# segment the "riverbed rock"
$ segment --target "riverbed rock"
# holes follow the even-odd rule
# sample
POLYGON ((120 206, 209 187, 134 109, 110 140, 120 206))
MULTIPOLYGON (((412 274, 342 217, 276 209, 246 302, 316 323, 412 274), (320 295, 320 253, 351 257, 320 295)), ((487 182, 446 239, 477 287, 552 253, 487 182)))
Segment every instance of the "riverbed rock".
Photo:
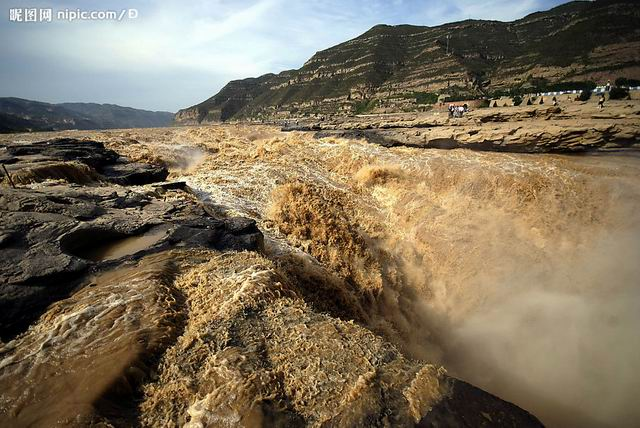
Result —
POLYGON ((542 423, 534 416, 520 408, 461 380, 449 377, 450 392, 438 402, 417 424, 417 428, 464 427, 472 428, 481 427, 543 427, 542 423))
POLYGON ((213 218, 185 185, 178 188, 130 188, 122 185, 162 181, 166 176, 166 168, 129 162, 99 143, 65 139, 59 139, 37 143, 5 146, 3 158, 16 171, 44 162, 80 162, 96 170, 105 180, 89 185, 56 182, 11 188, 6 182, 0 188, 0 316, 0 339, 5 340, 22 331, 45 310, 49 304, 66 296, 90 274, 128 259, 136 259, 148 254, 176 247, 198 247, 222 250, 261 250, 264 238, 253 220, 242 218, 213 218), (127 239, 131 250, 119 257, 102 260, 93 256, 96 248, 107 248, 127 239), (136 247, 134 237, 162 229, 163 235, 156 240, 140 239, 144 245, 136 247))
POLYGON ((134 258, 175 247, 201 247, 222 250, 259 250, 262 246, 262 235, 253 220, 241 218, 219 219, 211 217, 199 203, 187 193, 173 201, 164 201, 153 191, 142 193, 118 186, 85 187, 57 185, 33 189, 0 187, 0 212, 2 216, 0 227, 0 246, 3 256, 0 260, 0 331, 3 339, 20 331, 52 302, 64 296, 80 282, 87 272, 112 265, 118 261, 96 261, 83 258, 83 254, 99 246, 144 233, 160 226, 166 227, 166 236, 152 246, 123 257, 134 258))
POLYGON ((58 138, 45 141, 30 143, 16 143, 0 145, 0 163, 6 164, 9 174, 17 176, 16 182, 24 184, 43 181, 47 179, 64 179, 69 182, 84 184, 88 182, 99 180, 125 185, 142 185, 165 180, 169 173, 165 166, 135 162, 130 162, 114 151, 104 147, 103 143, 69 138, 58 138))
POLYGON ((550 106, 531 106, 477 109, 469 112, 460 118, 449 118, 446 113, 437 112, 337 117, 321 122, 306 122, 283 127, 282 131, 298 131, 315 132, 315 138, 334 138, 361 139, 373 144, 389 147, 403 146, 421 148, 452 149, 464 148, 473 150, 524 153, 569 153, 635 151, 640 150, 640 126, 636 118, 640 113, 640 106, 635 103, 618 102, 596 115, 591 109, 576 105, 550 106))
POLYGON ((370 143, 390 147, 401 146, 421 148, 451 149, 462 148, 483 151, 492 151, 522 153, 575 153, 631 150, 636 151, 640 149, 640 126, 636 123, 593 123, 585 121, 548 121, 533 113, 531 121, 504 119, 499 112, 489 116, 480 116, 480 126, 470 119, 451 126, 436 126, 428 128, 423 132, 416 133, 415 128, 395 127, 364 129, 325 129, 314 133, 315 138, 339 138, 362 139, 370 143))

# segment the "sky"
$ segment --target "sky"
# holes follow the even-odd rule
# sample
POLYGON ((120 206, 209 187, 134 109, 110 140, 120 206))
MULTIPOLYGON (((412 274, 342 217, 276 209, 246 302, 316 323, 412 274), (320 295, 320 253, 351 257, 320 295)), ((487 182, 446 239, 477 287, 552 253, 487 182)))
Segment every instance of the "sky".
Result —
POLYGON ((49 102, 86 102, 109 103, 151 110, 174 111, 199 103, 219 91, 228 81, 301 67, 314 53, 355 37, 377 24, 408 24, 432 26, 470 18, 510 21, 536 11, 549 9, 567 0, 314 0, 65 0, 0 0, 0 97, 11 96, 49 102), (24 20, 25 8, 36 9, 38 21, 42 9, 52 9, 52 22, 18 22, 11 19, 11 9, 22 10, 24 20), (83 12, 115 11, 124 14, 121 20, 65 19, 57 16, 60 11, 68 17, 79 10, 83 12))

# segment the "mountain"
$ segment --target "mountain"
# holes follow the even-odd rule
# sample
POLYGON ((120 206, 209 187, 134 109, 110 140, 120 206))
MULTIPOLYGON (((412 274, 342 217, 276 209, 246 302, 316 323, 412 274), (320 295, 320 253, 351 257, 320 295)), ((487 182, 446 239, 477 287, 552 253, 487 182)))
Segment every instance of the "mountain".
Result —
POLYGON ((0 133, 36 131, 49 131, 75 129, 87 130, 94 129, 136 128, 169 126, 173 119, 173 114, 169 112, 156 112, 136 109, 110 104, 80 103, 69 103, 53 104, 17 98, 0 98, 0 133))
POLYGON ((432 27, 405 25, 378 25, 356 38, 317 53, 299 69, 230 82, 218 93, 200 104, 178 111, 174 121, 182 124, 243 119, 270 119, 342 113, 358 113, 381 108, 397 111, 419 109, 422 104, 433 103, 441 93, 460 99, 504 92, 523 92, 548 88, 558 82, 573 82, 578 87, 619 77, 640 78, 640 12, 635 1, 625 0, 572 1, 544 12, 538 12, 512 22, 469 20, 432 27))

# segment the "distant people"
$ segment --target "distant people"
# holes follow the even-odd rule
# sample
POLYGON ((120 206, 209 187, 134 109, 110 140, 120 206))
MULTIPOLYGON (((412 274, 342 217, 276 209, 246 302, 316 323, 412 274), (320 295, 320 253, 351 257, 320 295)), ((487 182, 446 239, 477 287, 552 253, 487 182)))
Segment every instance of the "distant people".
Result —
POLYGON ((539 103, 541 105, 545 104, 544 103, 544 97, 541 97, 539 103))
POLYGON ((449 117, 458 118, 463 117, 464 111, 464 107, 462 106, 457 106, 453 104, 449 106, 449 117))
POLYGON ((598 101, 598 109, 604 109, 605 97, 604 93, 602 93, 598 101))
POLYGON ((465 103, 463 106, 463 108, 464 112, 468 112, 468 104, 465 103))
POLYGON ((610 80, 608 80, 606 85, 605 88, 605 92, 609 92, 611 88, 611 84, 610 80))
POLYGON ((552 98, 552 102, 553 106, 558 106, 558 102, 556 97, 555 96, 552 98))

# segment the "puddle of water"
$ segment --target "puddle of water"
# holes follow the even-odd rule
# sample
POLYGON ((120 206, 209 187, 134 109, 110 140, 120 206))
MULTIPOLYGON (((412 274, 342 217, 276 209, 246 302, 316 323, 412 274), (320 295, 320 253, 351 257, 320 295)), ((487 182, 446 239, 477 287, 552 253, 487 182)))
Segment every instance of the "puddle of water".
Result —
POLYGON ((166 236, 171 226, 169 225, 163 225, 154 228, 141 235, 132 236, 108 242, 88 250, 83 256, 83 258, 94 261, 103 261, 114 260, 125 256, 134 254, 150 247, 156 244, 166 236))

